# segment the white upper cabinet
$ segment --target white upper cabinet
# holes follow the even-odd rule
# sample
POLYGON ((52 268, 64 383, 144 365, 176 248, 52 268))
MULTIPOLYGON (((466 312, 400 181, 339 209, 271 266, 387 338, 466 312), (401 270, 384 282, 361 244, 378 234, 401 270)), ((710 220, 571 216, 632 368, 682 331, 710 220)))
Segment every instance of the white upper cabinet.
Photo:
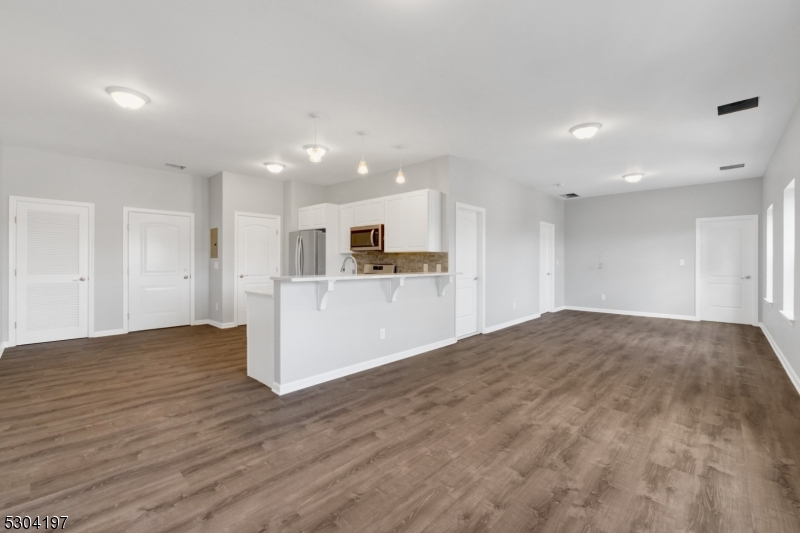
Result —
POLYGON ((338 220, 339 212, 339 206, 332 204, 320 204, 311 206, 299 208, 298 229, 302 230, 309 229, 324 229, 329 227, 333 221, 338 220))
POLYGON ((386 252, 441 252, 441 206, 442 196, 439 191, 429 190, 421 190, 385 198, 385 206, 384 235, 386 252))
POLYGON ((427 189, 407 193, 352 203, 339 206, 339 253, 350 254, 350 228, 354 227, 384 224, 384 252, 442 252, 442 243, 441 192, 427 189))
POLYGON ((350 246, 350 231, 351 227, 355 226, 354 212, 355 204, 350 204, 340 205, 340 237, 339 242, 340 253, 345 254, 351 253, 350 246))

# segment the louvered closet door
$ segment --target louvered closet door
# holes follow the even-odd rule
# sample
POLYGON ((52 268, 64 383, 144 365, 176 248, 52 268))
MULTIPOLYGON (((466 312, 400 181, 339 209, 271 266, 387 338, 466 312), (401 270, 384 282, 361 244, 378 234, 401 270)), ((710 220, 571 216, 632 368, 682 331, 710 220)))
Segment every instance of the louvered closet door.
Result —
POLYGON ((17 344, 25 344, 88 337, 89 207, 26 202, 17 202, 16 253, 17 344))

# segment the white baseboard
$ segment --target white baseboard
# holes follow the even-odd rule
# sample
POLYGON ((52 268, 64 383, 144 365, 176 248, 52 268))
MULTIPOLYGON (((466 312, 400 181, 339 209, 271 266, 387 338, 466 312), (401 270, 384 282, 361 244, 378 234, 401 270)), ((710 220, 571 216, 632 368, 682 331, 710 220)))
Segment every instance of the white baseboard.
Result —
POLYGON ((763 332, 786 372, 798 393, 800 393, 800 379, 771 335, 769 331, 763 323, 759 323, 759 326, 763 332))
POLYGON ((225 329, 234 328, 238 325, 234 322, 226 323, 222 323, 212 320, 209 319, 207 323, 210 325, 220 329, 225 329))
POLYGON ((192 326, 205 325, 211 324, 209 319, 198 319, 200 320, 195 320, 192 324, 192 326))
POLYGON ((540 318, 542 316, 539 314, 534 314, 496 325, 484 328, 484 333, 490 333, 506 328, 526 322, 532 320, 540 318))
POLYGON ((556 313, 554 312, 559 312, 564 310, 568 308, 565 306, 559 306, 561 307, 554 308, 551 312, 556 313))
POLYGON ((643 317, 654 318, 660 318, 693 321, 699 321, 695 316, 687 315, 678 315, 658 313, 642 312, 617 310, 611 309, 568 306, 564 306, 564 309, 569 310, 588 312, 612 314, 643 317))
POLYGON ((8 343, 4 342, 0 342, 0 359, 5 349, 8 345, 8 343))
POLYGON ((381 366, 453 344, 457 341, 454 337, 445 340, 418 347, 335 370, 283 384, 275 383, 271 388, 277 395, 283 395, 343 377, 381 366))
POLYGON ((121 328, 120 329, 106 330, 99 331, 95 331, 92 336, 94 338, 125 334, 128 332, 121 328))

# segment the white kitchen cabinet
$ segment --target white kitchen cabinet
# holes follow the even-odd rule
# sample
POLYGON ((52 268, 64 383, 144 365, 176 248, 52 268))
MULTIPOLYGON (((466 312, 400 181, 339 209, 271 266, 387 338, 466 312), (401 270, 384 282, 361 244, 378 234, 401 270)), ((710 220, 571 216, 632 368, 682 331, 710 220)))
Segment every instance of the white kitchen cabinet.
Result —
POLYGON ((441 205, 442 197, 441 192, 427 189, 384 198, 384 232, 385 251, 390 253, 401 252, 440 252, 442 247, 441 230, 442 226, 441 215, 441 205))
POLYGON ((384 197, 375 199, 364 201, 354 203, 354 226, 364 226, 384 223, 384 197))
POLYGON ((332 204, 319 204, 316 205, 299 208, 298 229, 302 230, 309 229, 326 229, 334 220, 338 220, 339 212, 339 206, 332 204))
POLYGON ((346 204, 339 207, 340 212, 339 219, 340 234, 339 243, 340 253, 345 254, 350 254, 350 228, 356 225, 355 223, 354 214, 355 204, 346 204))

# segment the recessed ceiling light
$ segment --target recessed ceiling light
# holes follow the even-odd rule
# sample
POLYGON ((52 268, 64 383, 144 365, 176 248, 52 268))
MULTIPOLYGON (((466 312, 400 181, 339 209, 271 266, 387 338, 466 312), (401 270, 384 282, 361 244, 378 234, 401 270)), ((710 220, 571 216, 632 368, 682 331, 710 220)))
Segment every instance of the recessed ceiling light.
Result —
POLYGON ((638 182, 643 178, 644 174, 642 173, 635 173, 631 174, 628 174, 623 176, 624 180, 630 183, 634 183, 638 182))
POLYGON ((570 128, 569 132, 579 139, 587 139, 591 138, 598 132, 602 125, 598 123, 588 123, 582 124, 570 128))
POLYGON ((280 163, 272 162, 265 162, 264 165, 266 166, 267 170, 271 172, 272 173, 280 173, 285 167, 285 165, 280 163))
POLYGON ((122 87, 109 87, 105 90, 113 99, 117 104, 126 109, 133 110, 138 109, 149 103, 150 99, 144 94, 134 90, 122 87))

